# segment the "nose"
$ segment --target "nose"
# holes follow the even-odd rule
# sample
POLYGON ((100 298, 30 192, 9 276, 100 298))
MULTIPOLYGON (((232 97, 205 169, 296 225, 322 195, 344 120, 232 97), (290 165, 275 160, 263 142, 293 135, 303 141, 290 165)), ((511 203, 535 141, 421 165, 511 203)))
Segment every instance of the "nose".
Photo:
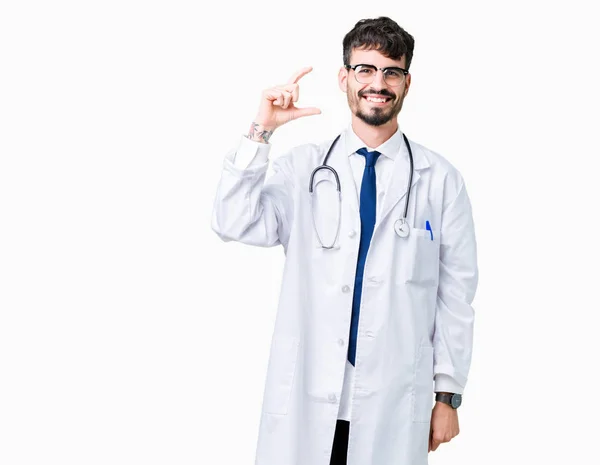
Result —
POLYGON ((381 89, 387 87, 387 85, 384 79, 383 71, 380 69, 378 69, 374 78, 372 82, 371 81, 371 86, 373 86, 378 89, 381 89))

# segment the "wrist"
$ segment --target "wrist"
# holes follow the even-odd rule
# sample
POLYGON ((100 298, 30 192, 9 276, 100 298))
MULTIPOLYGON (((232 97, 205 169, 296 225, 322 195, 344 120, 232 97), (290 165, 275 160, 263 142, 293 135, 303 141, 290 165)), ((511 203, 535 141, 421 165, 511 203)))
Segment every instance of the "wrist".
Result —
POLYGON ((252 140, 266 144, 273 133, 275 128, 274 127, 266 126, 257 121, 253 121, 250 126, 248 133, 246 136, 248 139, 252 140))
POLYGON ((436 402, 444 403, 448 405, 454 409, 458 408, 462 402, 462 395, 458 393, 440 392, 436 392, 436 396, 435 398, 436 402))

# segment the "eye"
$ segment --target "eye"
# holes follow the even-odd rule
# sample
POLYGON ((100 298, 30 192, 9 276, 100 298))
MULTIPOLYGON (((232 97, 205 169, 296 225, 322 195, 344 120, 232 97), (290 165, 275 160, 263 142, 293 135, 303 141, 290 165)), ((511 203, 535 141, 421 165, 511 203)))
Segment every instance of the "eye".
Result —
POLYGON ((396 70, 386 70, 386 75, 390 77, 396 78, 400 77, 402 73, 396 70))
POLYGON ((360 67, 355 70, 360 74, 367 75, 374 73, 372 72, 374 71, 370 68, 366 67, 360 67))

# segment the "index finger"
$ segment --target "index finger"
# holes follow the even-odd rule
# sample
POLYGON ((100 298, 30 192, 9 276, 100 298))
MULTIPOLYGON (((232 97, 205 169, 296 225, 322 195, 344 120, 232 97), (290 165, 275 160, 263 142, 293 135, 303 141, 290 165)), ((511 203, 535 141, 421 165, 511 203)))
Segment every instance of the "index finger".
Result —
POLYGON ((288 84, 296 84, 300 78, 307 74, 308 73, 313 70, 312 66, 308 66, 303 68, 296 72, 288 82, 288 84))

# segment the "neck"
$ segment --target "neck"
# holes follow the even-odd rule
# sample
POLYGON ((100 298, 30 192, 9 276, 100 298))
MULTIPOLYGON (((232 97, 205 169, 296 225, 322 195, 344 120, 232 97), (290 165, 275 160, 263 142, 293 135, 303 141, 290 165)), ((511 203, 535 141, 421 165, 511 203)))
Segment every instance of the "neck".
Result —
POLYGON ((373 148, 377 147, 389 139, 398 129, 398 122, 396 118, 393 118, 388 122, 380 126, 373 126, 369 125, 354 115, 352 117, 352 127, 355 133, 368 147, 373 148))

